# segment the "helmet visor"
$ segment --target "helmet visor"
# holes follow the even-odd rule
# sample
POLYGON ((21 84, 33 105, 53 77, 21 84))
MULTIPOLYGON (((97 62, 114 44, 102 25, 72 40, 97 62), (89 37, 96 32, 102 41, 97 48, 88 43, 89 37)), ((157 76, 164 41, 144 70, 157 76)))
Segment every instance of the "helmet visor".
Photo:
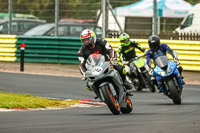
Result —
POLYGON ((129 39, 125 39, 120 41, 123 43, 128 43, 129 39))
POLYGON ((81 39, 82 44, 86 46, 91 45, 93 43, 93 39, 94 38, 91 37, 87 38, 81 39))

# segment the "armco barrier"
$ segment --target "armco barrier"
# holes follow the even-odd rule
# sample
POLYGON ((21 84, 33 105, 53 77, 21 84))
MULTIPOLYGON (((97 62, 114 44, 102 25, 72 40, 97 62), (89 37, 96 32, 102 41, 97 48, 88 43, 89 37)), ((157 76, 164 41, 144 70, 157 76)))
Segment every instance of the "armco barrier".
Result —
POLYGON ((77 54, 79 49, 81 45, 80 39, 79 38, 75 38, 57 37, 33 37, 21 36, 17 36, 18 40, 17 41, 17 50, 16 54, 17 58, 17 61, 20 61, 20 45, 21 43, 25 43, 25 57, 24 61, 27 62, 34 62, 53 63, 66 63, 77 64, 79 63, 77 54))
POLYGON ((15 35, 0 35, 0 61, 15 61, 16 59, 16 43, 17 39, 15 35))
MULTIPOLYGON (((31 62, 54 63, 60 63, 77 64, 79 63, 77 53, 81 45, 80 39, 78 38, 56 37, 32 37, 22 36, 4 35, 0 35, 0 61, 20 61, 20 45, 21 43, 25 43, 25 57, 24 61, 27 62, 31 62)), ((198 41, 185 41, 165 40, 161 40, 161 43, 165 43, 169 45, 172 49, 177 51, 179 54, 179 58, 180 62, 184 69, 184 70, 195 71, 200 71, 200 42, 198 41)), ((114 49, 118 52, 118 48, 120 44, 119 39, 113 39, 107 38, 106 40, 111 44, 114 49)), ((147 39, 135 39, 136 43, 137 42, 143 47, 144 47, 147 51, 148 47, 147 39)), ((136 48, 136 52, 139 56, 143 54, 138 50, 136 48)), ((170 55, 168 56, 171 60, 172 59, 170 55)))
MULTIPOLYGON (((184 70, 195 71, 200 71, 200 42, 198 41, 187 41, 169 40, 161 40, 161 43, 165 43, 169 45, 171 49, 172 49, 178 52, 178 57, 180 61, 181 65, 181 67, 182 65, 184 70)), ((118 47, 120 44, 119 39, 108 39, 110 38, 106 39, 112 46, 114 49, 118 51, 118 47)), ((149 49, 148 44, 148 40, 146 39, 135 39, 133 40, 139 43, 139 44, 147 50, 149 49)), ((143 54, 143 53, 136 49, 136 52, 139 56, 143 54)), ((172 59, 171 55, 168 55, 169 59, 172 59)))

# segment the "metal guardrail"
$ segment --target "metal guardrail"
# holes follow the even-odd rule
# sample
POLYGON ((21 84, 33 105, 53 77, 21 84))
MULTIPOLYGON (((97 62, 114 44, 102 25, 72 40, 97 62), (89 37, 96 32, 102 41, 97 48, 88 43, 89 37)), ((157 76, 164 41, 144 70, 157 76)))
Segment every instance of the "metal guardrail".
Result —
MULTIPOLYGON (((21 43, 25 43, 25 52, 24 50, 25 56, 24 61, 27 62, 33 62, 52 63, 75 64, 79 64, 78 57, 77 53, 81 45, 80 39, 78 38, 56 37, 29 37, 25 36, 5 35, 0 35, 0 61, 20 61, 20 45, 21 43)), ((198 41, 185 41, 165 40, 161 40, 161 43, 165 43, 169 45, 172 49, 177 51, 179 55, 179 59, 181 64, 182 65, 184 70, 193 71, 200 71, 200 42, 198 41)), ((106 40, 111 44, 114 49, 118 52, 118 48, 120 44, 120 43, 119 39, 115 39, 107 38, 106 40)), ((147 50, 148 48, 148 44, 147 39, 133 39, 137 42, 143 47, 147 50)), ((136 49, 136 52, 138 56, 142 55, 143 53, 136 49)), ((169 54, 169 59, 173 59, 172 58, 169 54)))
MULTIPOLYGON (((184 70, 193 71, 200 71, 200 41, 190 41, 172 40, 161 40, 161 43, 165 43, 170 46, 170 48, 178 52, 178 57, 180 61, 180 63, 184 70)), ((118 47, 120 46, 120 42, 119 39, 113 39, 107 38, 106 40, 110 43, 115 50, 118 51, 118 47)), ((148 44, 148 40, 146 39, 134 39, 134 41, 138 42, 142 47, 146 49, 146 51, 149 49, 148 44)), ((136 53, 138 56, 142 56, 140 55, 144 54, 137 49, 136 48, 136 53)), ((171 55, 168 55, 169 59, 172 59, 171 55)), ((118 60, 119 62, 119 59, 118 60)))
POLYGON ((16 59, 16 49, 17 51, 16 44, 17 40, 16 35, 0 35, 0 61, 15 61, 16 59))
POLYGON ((81 45, 80 39, 79 38, 75 38, 69 37, 71 38, 63 37, 33 37, 21 36, 17 36, 18 39, 16 43, 17 43, 17 52, 16 50, 17 61, 20 61, 20 45, 21 43, 25 43, 25 53, 24 57, 25 57, 24 61, 27 62, 33 62, 52 63, 64 63, 77 64, 79 63, 77 54, 79 49, 81 45))

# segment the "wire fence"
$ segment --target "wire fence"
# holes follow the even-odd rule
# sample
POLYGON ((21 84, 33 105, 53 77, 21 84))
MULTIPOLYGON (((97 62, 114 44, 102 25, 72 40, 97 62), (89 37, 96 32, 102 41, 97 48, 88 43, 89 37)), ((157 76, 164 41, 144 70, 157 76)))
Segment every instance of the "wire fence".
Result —
MULTIPOLYGON (((85 0, 88 1, 83 3, 82 0, 59 0, 59 18, 61 19, 65 18, 82 19, 91 19, 96 20, 97 14, 97 10, 101 9, 101 1, 97 0, 85 0)), ((47 20, 47 22, 54 22, 55 18, 55 0, 31 0, 33 1, 27 0, 12 0, 12 13, 17 14, 30 14, 36 16, 37 18, 47 20)), ((8 13, 8 0, 4 0, 4 2, 0 2, 1 13, 8 13)))

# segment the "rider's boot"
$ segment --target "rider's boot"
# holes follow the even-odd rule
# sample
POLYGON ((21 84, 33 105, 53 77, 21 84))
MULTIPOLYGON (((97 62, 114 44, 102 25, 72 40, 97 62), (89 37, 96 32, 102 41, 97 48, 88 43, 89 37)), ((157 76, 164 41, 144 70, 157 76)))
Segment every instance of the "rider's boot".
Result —
POLYGON ((133 96, 132 92, 130 91, 133 87, 133 85, 127 80, 125 80, 123 84, 125 87, 127 91, 126 94, 128 96, 133 96))
POLYGON ((185 83, 183 79, 182 81, 182 85, 185 85, 185 83))
POLYGON ((181 72, 180 74, 182 81, 182 85, 185 85, 185 83, 183 79, 185 78, 181 75, 181 72))
POLYGON ((89 87, 88 80, 86 83, 86 87, 89 91, 93 91, 93 89, 89 87))
POLYGON ((183 79, 185 78, 182 76, 183 69, 182 66, 178 65, 177 68, 179 72, 182 79, 182 85, 185 85, 185 83, 183 79))
POLYGON ((126 79, 127 75, 125 74, 127 74, 125 68, 123 68, 121 76, 123 82, 123 86, 126 88, 127 94, 128 95, 132 96, 130 95, 132 95, 130 91, 133 87, 134 86, 130 83, 132 82, 130 82, 126 79))
POLYGON ((126 95, 127 96, 133 96, 133 93, 129 90, 127 90, 126 95))
MULTIPOLYGON (((93 91, 94 90, 90 87, 89 86, 88 82, 86 82, 86 87, 89 91, 93 91)), ((98 96, 95 96, 94 99, 98 99, 98 96)))
POLYGON ((126 90, 130 90, 134 87, 133 86, 128 80, 125 80, 123 84, 125 86, 126 90))
POLYGON ((183 79, 185 78, 182 76, 181 77, 182 81, 182 85, 185 85, 185 83, 183 79))

